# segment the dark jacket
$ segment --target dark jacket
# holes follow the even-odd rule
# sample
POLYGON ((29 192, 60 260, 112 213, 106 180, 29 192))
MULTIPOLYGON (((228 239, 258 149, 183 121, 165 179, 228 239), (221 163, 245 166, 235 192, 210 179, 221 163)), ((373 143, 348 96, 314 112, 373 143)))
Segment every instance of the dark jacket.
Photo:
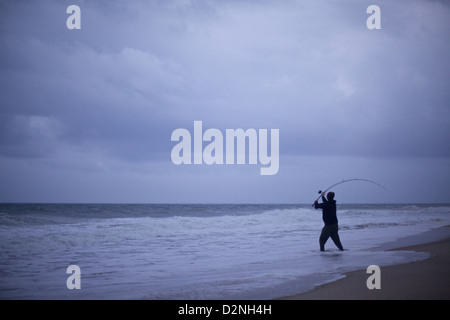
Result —
POLYGON ((315 209, 322 209, 322 218, 326 226, 331 225, 338 223, 338 221, 336 213, 336 201, 334 200, 328 201, 323 195, 322 198, 323 203, 320 204, 316 202, 315 205, 315 209))

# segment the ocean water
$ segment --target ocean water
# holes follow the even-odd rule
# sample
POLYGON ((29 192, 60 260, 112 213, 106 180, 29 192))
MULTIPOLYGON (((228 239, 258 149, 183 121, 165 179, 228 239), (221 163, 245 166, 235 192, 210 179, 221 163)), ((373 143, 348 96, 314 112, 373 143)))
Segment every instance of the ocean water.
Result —
POLYGON ((385 250, 390 248, 436 240, 450 235, 450 205, 337 205, 341 240, 347 251, 339 252, 330 239, 327 243, 325 252, 319 252, 318 238, 323 224, 320 210, 315 210, 309 205, 218 205, 94 204, 0 204, 0 299, 268 299, 304 292, 320 284, 338 279, 347 271, 365 268, 373 264, 383 266, 427 259, 428 253, 385 250), (65 284, 70 274, 66 273, 68 265, 76 265, 80 268, 81 289, 69 290, 65 284), (437 228, 439 232, 428 232, 437 228))

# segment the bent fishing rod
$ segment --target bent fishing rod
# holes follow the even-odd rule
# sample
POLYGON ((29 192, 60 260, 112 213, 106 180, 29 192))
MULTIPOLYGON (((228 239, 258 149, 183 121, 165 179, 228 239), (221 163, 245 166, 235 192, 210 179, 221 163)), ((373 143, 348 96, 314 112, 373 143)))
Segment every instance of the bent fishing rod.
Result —
MULTIPOLYGON (((371 183, 376 185, 388 191, 389 190, 380 184, 371 180, 365 179, 360 179, 356 178, 354 179, 350 179, 341 181, 331 186, 324 191, 319 190, 318 193, 320 194, 319 197, 314 201, 318 201, 321 196, 324 195, 327 191, 336 186, 343 183, 354 181, 362 181, 371 183)), ((311 205, 314 206, 314 205, 315 204, 311 205)))

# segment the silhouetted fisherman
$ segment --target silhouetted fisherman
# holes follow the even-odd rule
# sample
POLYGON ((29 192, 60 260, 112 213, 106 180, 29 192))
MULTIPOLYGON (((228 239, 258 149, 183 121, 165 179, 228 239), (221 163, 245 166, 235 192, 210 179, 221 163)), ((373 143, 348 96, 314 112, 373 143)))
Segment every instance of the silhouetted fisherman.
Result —
POLYGON ((339 237, 338 230, 338 221, 336 211, 336 202, 334 199, 335 193, 330 191, 327 195, 327 198, 325 198, 325 193, 322 193, 322 199, 323 203, 319 204, 317 199, 314 204, 315 209, 322 209, 322 218, 325 225, 322 230, 319 240, 320 246, 320 250, 324 252, 325 244, 330 236, 331 237, 336 246, 342 251, 344 250, 339 237))

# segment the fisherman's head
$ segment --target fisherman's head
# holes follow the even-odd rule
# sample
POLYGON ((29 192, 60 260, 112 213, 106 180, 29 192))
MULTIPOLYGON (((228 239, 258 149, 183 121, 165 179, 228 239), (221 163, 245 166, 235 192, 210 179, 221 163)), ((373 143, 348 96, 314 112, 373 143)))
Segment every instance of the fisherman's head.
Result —
POLYGON ((328 192, 327 196, 327 200, 330 201, 334 200, 335 194, 334 192, 328 192))

